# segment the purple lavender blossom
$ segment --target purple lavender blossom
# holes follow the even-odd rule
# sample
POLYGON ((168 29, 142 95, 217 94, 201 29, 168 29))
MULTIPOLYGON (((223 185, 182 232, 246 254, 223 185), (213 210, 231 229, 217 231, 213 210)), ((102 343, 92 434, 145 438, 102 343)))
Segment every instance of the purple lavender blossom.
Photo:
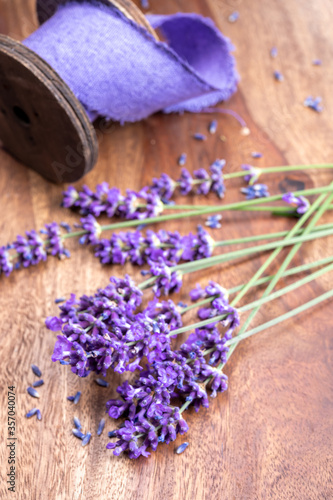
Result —
MULTIPOLYGON (((176 186, 176 182, 172 180, 170 176, 164 173, 163 173, 159 179, 154 178, 151 187, 151 192, 158 196, 163 200, 170 200, 174 193, 176 186)), ((184 165, 186 161, 186 157, 185 160, 183 154, 178 161, 179 165, 184 165)))
POLYGON ((295 196, 293 193, 289 192, 282 196, 282 200, 291 205, 295 207, 297 213, 300 215, 304 214, 308 209, 310 205, 309 201, 304 197, 302 196, 295 196))
POLYGON ((191 192, 193 185, 193 179, 191 175, 188 171, 187 169, 183 168, 181 171, 181 175, 177 182, 179 186, 181 194, 186 195, 191 192))
POLYGON ((261 169, 257 167, 255 167, 249 164, 242 164, 241 167, 244 170, 249 172, 249 174, 245 175, 244 177, 245 183, 246 181, 249 185, 253 185, 259 178, 261 173, 261 169))
POLYGON ((157 278, 153 287, 154 294, 158 297, 162 294, 167 295, 173 293, 177 293, 180 289, 182 285, 182 274, 177 271, 173 271, 161 258, 156 262, 150 262, 150 273, 157 278))
POLYGON ((11 259, 9 251, 13 247, 9 246, 4 246, 0 247, 0 276, 3 272, 4 275, 8 277, 11 273, 12 272, 14 267, 12 262, 11 259))
POLYGON ((81 244, 88 244, 95 245, 99 242, 99 238, 101 234, 101 227, 93 215, 89 215, 86 217, 81 219, 81 226, 83 230, 87 232, 86 234, 82 236, 79 240, 81 244))
POLYGON ((59 260, 60 259, 71 256, 70 255, 69 251, 65 248, 61 232, 60 226, 55 222, 45 225, 45 230, 40 231, 45 234, 47 239, 45 246, 46 253, 54 256, 58 256, 59 260))
POLYGON ((193 133, 193 138, 198 141, 206 141, 207 139, 206 135, 205 135, 201 133, 195 133, 194 135, 193 133))
MULTIPOLYGON (((118 441, 107 444, 107 448, 114 450, 114 455, 118 456, 126 451, 131 459, 141 456, 149 456, 148 448, 155 452, 159 443, 169 443, 176 439, 177 434, 183 434, 187 432, 188 426, 174 402, 176 398, 193 405, 197 412, 201 406, 208 407, 208 388, 212 397, 216 397, 218 392, 224 392, 227 388, 227 378, 221 370, 217 368, 217 364, 226 363, 228 350, 226 342, 231 336, 231 331, 239 325, 238 313, 234 309, 233 319, 229 319, 227 325, 223 322, 222 326, 228 328, 226 334, 220 333, 216 324, 211 328, 205 328, 197 329, 178 350, 173 351, 170 347, 165 350, 163 356, 146 366, 146 370, 141 372, 139 377, 131 384, 127 381, 117 388, 120 399, 112 399, 107 402, 107 411, 110 417, 115 419, 126 417, 125 423, 118 429, 112 432, 109 437, 118 441), (208 349, 210 353, 209 363, 207 363, 204 354, 208 349)), ((230 313, 232 308, 228 303, 227 297, 224 289, 212 281, 206 288, 208 294, 217 294, 215 300, 223 301, 224 309, 230 313)))
POLYGON ((255 184, 245 188, 241 188, 241 192, 246 195, 246 199, 249 200, 256 199, 254 198, 259 198, 268 197, 269 195, 268 189, 266 185, 262 184, 255 184))

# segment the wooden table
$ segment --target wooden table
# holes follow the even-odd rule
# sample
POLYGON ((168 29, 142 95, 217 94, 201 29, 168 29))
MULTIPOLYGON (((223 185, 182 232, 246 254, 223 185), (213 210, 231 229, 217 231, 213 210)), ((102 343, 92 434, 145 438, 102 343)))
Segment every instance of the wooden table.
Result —
MULTIPOLYGON (((109 276, 132 271, 131 267, 102 268, 92 253, 72 242, 72 258, 62 262, 52 258, 35 268, 14 272, 9 279, 1 278, 1 394, 0 422, 6 436, 7 408, 7 386, 15 385, 17 408, 17 467, 16 494, 8 492, 4 477, 8 470, 5 436, 0 449, 3 475, 0 486, 1 498, 38 499, 134 499, 155 500, 178 499, 277 499, 333 499, 332 472, 333 379, 332 374, 332 301, 243 342, 228 363, 229 391, 211 402, 210 410, 188 411, 189 433, 168 446, 162 445, 150 458, 131 461, 125 457, 116 458, 106 448, 107 432, 97 439, 96 430, 107 399, 115 396, 121 377, 109 374, 110 389, 97 388, 93 376, 79 380, 65 367, 50 361, 56 335, 44 328, 43 318, 57 312, 54 299, 72 292, 83 294, 107 283, 109 276), (31 362, 41 367, 45 384, 40 390, 43 421, 27 420, 24 415, 35 403, 25 391, 32 382, 31 362), (74 413, 94 435, 90 445, 84 448, 71 434, 74 413), (75 407, 65 399, 79 389, 83 394, 80 404, 75 407), (178 456, 173 451, 184 441, 191 443, 185 453, 178 456)), ((227 158, 227 171, 238 170, 241 163, 255 162, 260 166, 330 162, 333 154, 332 93, 333 5, 330 0, 307 2, 300 0, 255 0, 248 2, 237 0, 150 0, 153 13, 196 12, 213 17, 223 32, 233 40, 241 81, 238 92, 225 106, 238 112, 247 122, 252 134, 244 138, 236 121, 225 115, 218 116, 219 132, 203 143, 193 141, 191 133, 206 132, 209 115, 154 116, 142 122, 122 127, 113 123, 100 138, 100 154, 97 166, 83 181, 91 187, 106 180, 122 189, 138 189, 163 172, 177 176, 179 168, 175 159, 184 151, 188 152, 190 170, 207 165, 218 157, 227 158), (323 96, 324 111, 320 114, 305 108, 302 101, 310 94, 323 96), (233 25, 226 19, 237 8, 240 19, 233 25), (280 70, 285 80, 279 84, 273 77, 273 70, 280 70), (252 160, 251 151, 260 151, 265 156, 260 160, 252 160), (272 59, 269 53, 273 46, 278 47, 278 58, 272 59), (312 66, 312 59, 322 58, 322 66, 312 66)), ((59 207, 63 187, 52 185, 2 151, 0 155, 1 245, 11 241, 28 229, 41 228, 46 222, 78 219, 59 207)), ((222 229, 211 231, 215 239, 230 238, 292 228, 293 220, 251 213, 225 213, 222 229)), ((0 31, 20 40, 32 32, 37 25, 33 0, 0 0, 0 31)), ((196 281, 205 284, 211 277, 227 287, 246 282, 267 256, 258 256, 185 278, 185 290, 196 281)), ((263 308, 254 323, 266 321, 328 290, 332 284, 331 274, 263 308)), ((303 186, 307 188, 327 184, 332 178, 328 171, 306 172, 270 176, 265 179, 272 193, 303 186)), ((293 266, 333 254, 332 238, 303 245, 293 266)), ((202 219, 169 223, 168 228, 187 233, 202 219)), ((227 202, 240 199, 239 188, 243 185, 240 180, 228 183, 227 202)), ((279 267, 276 262, 268 271, 273 274, 279 267)), ((113 422, 107 421, 106 431, 113 429, 113 422)), ((193 204, 206 203, 197 197, 193 204)), ((326 215, 323 223, 333 219, 326 215)), ((187 300, 185 291, 179 298, 187 300)), ((133 274, 139 279, 137 268, 133 274)))

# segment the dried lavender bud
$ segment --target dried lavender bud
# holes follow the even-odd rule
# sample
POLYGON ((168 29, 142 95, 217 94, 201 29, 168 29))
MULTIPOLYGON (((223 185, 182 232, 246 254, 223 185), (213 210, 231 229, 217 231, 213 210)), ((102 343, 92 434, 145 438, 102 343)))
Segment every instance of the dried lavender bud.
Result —
POLYGON ((79 439, 83 440, 83 439, 85 436, 85 434, 81 432, 81 431, 76 428, 74 429, 72 429, 72 431, 73 435, 79 439))
POLYGON ((205 225, 213 229, 220 228, 221 228, 221 226, 220 222, 222 218, 222 216, 220 215, 213 215, 208 217, 205 223, 205 225))
POLYGON ((42 416, 40 411, 38 408, 37 413, 37 419, 40 420, 42 419, 42 416))
POLYGON ((45 382, 41 379, 42 380, 35 381, 32 385, 34 388, 42 386, 44 383, 45 382))
POLYGON ((284 78, 281 72, 280 72, 276 70, 275 70, 273 74, 275 80, 279 82, 281 82, 285 79, 284 78))
POLYGON ((217 120, 212 120, 214 121, 211 121, 208 127, 208 130, 211 135, 212 133, 212 135, 216 133, 218 124, 217 120))
POLYGON ((40 397, 36 389, 32 388, 33 387, 28 387, 27 390, 28 394, 33 397, 35 398, 39 398, 40 397))
POLYGON ((312 96, 308 96, 304 101, 304 106, 309 108, 317 112, 321 112, 323 108, 322 107, 320 104, 322 100, 322 98, 320 97, 313 98, 312 96))
POLYGON ((239 12, 237 11, 235 11, 229 15, 228 20, 231 23, 235 23, 239 18, 239 12))
POLYGON ((62 297, 55 299, 55 304, 59 304, 65 302, 66 300, 66 298, 62 297))
POLYGON ((75 398, 73 397, 75 396, 68 396, 67 399, 68 400, 72 402, 73 402, 75 398))
POLYGON ((194 135, 193 133, 193 138, 198 141, 205 141, 207 140, 207 136, 203 134, 199 133, 195 133, 194 135))
POLYGON ((75 405, 78 404, 79 401, 81 397, 81 393, 82 392, 78 391, 75 396, 73 402, 75 405))
POLYGON ((91 437, 91 433, 89 431, 83 438, 82 442, 82 446, 86 446, 90 441, 91 437))
POLYGON ((190 443, 186 442, 182 444, 175 450, 176 455, 177 454, 180 454, 184 452, 188 446, 189 444, 190 443))
POLYGON ((103 417, 100 422, 98 427, 97 434, 99 436, 101 435, 104 429, 105 425, 105 420, 103 417))
POLYGON ((261 158, 263 156, 262 153, 258 152, 252 152, 251 154, 252 158, 257 159, 261 158))
POLYGON ((100 386, 103 387, 109 387, 109 383, 106 381, 100 378, 96 378, 98 379, 95 379, 95 383, 100 386))
POLYGON ((75 424, 76 429, 81 430, 82 428, 81 422, 80 421, 78 417, 74 416, 73 420, 74 422, 74 426, 75 424))
POLYGON ((276 47, 272 47, 272 49, 270 51, 270 55, 272 58, 276 58, 278 54, 278 49, 276 47))
POLYGON ((30 418, 35 415, 36 415, 36 414, 38 410, 37 408, 33 408, 33 409, 29 411, 26 415, 26 418, 30 418))
POLYGON ((33 372, 37 377, 41 377, 42 375, 42 373, 40 369, 36 365, 32 364, 31 367, 31 368, 33 372))
POLYGON ((187 160, 187 156, 186 153, 182 153, 178 159, 178 165, 180 166, 184 166, 187 160))

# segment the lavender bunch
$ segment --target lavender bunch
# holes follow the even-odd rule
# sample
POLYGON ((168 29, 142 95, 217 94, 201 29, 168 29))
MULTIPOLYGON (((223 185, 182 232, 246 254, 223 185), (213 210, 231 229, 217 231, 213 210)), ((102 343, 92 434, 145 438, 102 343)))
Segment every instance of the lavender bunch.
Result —
POLYGON ((117 438, 117 442, 111 442, 106 446, 117 456, 126 451, 131 459, 141 456, 149 456, 148 447, 155 451, 159 443, 169 443, 176 439, 177 434, 183 434, 187 432, 188 426, 182 415, 183 411, 192 404, 197 412, 202 407, 209 407, 208 394, 209 388, 211 397, 216 397, 219 392, 224 392, 227 388, 227 378, 218 365, 226 363, 228 348, 225 344, 231 338, 233 330, 239 326, 239 317, 237 311, 229 305, 227 296, 224 290, 215 283, 210 283, 206 295, 212 298, 211 293, 215 293, 212 303, 211 315, 215 314, 216 309, 223 314, 227 314, 226 319, 221 322, 216 322, 212 317, 212 323, 203 328, 196 329, 179 350, 172 350, 169 345, 163 353, 163 357, 159 356, 153 362, 149 364, 132 385, 127 381, 120 385, 117 390, 121 398, 109 400, 106 405, 109 416, 115 419, 126 417, 125 421, 120 428, 111 433, 111 438, 117 438), (177 407, 175 401, 184 400, 182 408, 177 407), (220 332, 219 326, 228 327, 225 333, 220 332))
POLYGON ((225 190, 222 170, 225 164, 225 160, 216 160, 209 168, 209 172, 202 168, 195 171, 193 177, 188 170, 183 168, 179 179, 175 181, 166 174, 162 174, 160 178, 154 178, 151 186, 145 187, 139 191, 127 190, 124 197, 117 188, 110 188, 107 182, 97 185, 95 192, 85 186, 79 192, 71 185, 63 194, 62 207, 78 209, 82 215, 92 215, 97 217, 104 213, 109 217, 117 217, 129 220, 134 219, 144 219, 157 216, 163 212, 164 204, 169 202, 178 187, 181 194, 186 195, 192 192, 206 195, 210 192, 217 194, 219 198, 223 198, 225 190))

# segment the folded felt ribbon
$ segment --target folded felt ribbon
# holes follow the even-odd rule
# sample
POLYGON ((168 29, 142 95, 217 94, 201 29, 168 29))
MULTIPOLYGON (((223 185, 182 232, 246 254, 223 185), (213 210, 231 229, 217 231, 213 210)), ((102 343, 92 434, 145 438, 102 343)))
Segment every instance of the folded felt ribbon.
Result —
POLYGON ((165 41, 157 41, 143 28, 127 18, 114 7, 88 1, 83 3, 71 2, 58 7, 58 11, 23 43, 38 54, 52 66, 68 85, 83 105, 92 121, 99 115, 122 123, 138 121, 160 110, 168 112, 199 111, 220 101, 228 99, 236 90, 238 79, 230 41, 222 35, 211 20, 195 14, 179 14, 167 16, 147 16, 152 26, 159 31, 165 41))

